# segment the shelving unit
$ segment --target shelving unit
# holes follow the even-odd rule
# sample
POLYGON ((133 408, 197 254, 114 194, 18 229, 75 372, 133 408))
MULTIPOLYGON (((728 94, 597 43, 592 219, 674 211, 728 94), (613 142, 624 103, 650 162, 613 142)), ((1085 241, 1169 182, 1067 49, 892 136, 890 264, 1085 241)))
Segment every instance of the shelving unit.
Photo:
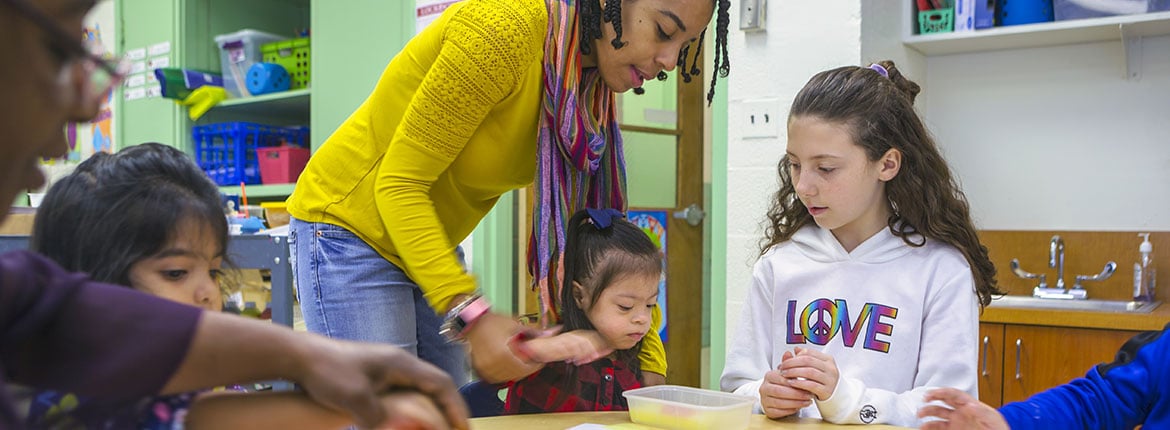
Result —
POLYGON ((906 35, 903 39, 904 44, 928 56, 1061 45, 1105 41, 1123 41, 1127 39, 1170 34, 1170 12, 1141 14, 1002 27, 966 32, 919 35, 906 35))
MULTIPOLYGON (((250 200, 282 200, 293 192, 295 184, 288 184, 254 185, 247 185, 245 190, 250 200)), ((237 184, 236 186, 223 186, 219 187, 220 191, 226 194, 240 194, 240 188, 237 184)))
POLYGON ((310 107, 311 89, 307 88, 257 96, 226 100, 208 111, 220 115, 264 115, 285 118, 297 118, 307 125, 310 115, 310 107))
MULTIPOLYGON (((116 19, 120 22, 133 22, 134 26, 127 26, 119 39, 120 51, 168 42, 170 51, 166 56, 170 66, 200 70, 220 71, 220 50, 214 40, 217 35, 232 33, 242 29, 253 29, 290 38, 311 26, 310 0, 251 0, 243 2, 232 0, 120 0, 116 6, 116 19)), ((312 121, 311 106, 311 90, 309 88, 259 96, 226 100, 211 109, 197 121, 189 120, 186 108, 166 99, 152 98, 125 100, 120 94, 116 97, 119 147, 147 142, 161 142, 194 153, 194 143, 191 131, 194 126, 223 122, 242 121, 275 126, 309 126, 312 121)), ((293 184, 248 186, 248 196, 259 201, 282 199, 293 191, 293 184)), ((227 186, 220 189, 234 194, 238 193, 238 186, 227 186)))

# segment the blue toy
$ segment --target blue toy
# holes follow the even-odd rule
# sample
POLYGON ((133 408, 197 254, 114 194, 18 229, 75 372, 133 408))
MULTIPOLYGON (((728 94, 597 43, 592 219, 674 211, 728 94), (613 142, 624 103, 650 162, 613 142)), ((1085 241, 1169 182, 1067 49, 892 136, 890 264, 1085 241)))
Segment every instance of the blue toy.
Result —
POLYGON ((286 91, 290 88, 291 81, 290 76, 286 70, 280 65, 272 63, 255 63, 248 69, 246 80, 246 89, 253 95, 258 95, 286 91))

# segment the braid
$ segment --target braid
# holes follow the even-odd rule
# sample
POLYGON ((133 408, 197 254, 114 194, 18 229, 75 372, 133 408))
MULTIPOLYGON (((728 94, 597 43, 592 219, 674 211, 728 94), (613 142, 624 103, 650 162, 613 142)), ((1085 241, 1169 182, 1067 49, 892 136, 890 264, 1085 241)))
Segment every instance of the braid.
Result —
POLYGON ((715 53, 713 62, 714 66, 718 73, 713 73, 711 79, 711 85, 707 97, 709 105, 714 97, 717 77, 727 77, 730 70, 730 65, 728 57, 727 38, 730 20, 729 16, 730 0, 717 0, 717 6, 716 35, 715 53))
POLYGON ((577 3, 578 11, 579 35, 579 48, 582 54, 589 55, 592 51, 593 41, 601 38, 601 7, 599 2, 595 0, 584 0, 577 3))
MULTIPOLYGON (((605 5, 603 15, 604 22, 612 23, 615 33, 615 38, 610 42, 615 49, 621 49, 626 43, 621 41, 622 33, 622 26, 621 21, 622 17, 621 4, 622 0, 605 0, 605 5)), ((591 0, 583 0, 588 2, 591 0)))
MULTIPOLYGON (((703 52, 703 45, 705 37, 706 32, 706 28, 704 28, 699 37, 695 55, 691 65, 690 74, 694 76, 698 76, 701 74, 701 70, 698 66, 701 55, 699 54, 703 52)), ((681 66, 685 68, 685 61, 681 66)))
MULTIPOLYGON (((690 44, 686 42, 681 49, 676 64, 680 69, 680 74, 684 83, 689 83, 691 80, 691 73, 686 67, 687 61, 689 57, 690 44)), ((697 51, 695 56, 698 56, 702 51, 697 51)))

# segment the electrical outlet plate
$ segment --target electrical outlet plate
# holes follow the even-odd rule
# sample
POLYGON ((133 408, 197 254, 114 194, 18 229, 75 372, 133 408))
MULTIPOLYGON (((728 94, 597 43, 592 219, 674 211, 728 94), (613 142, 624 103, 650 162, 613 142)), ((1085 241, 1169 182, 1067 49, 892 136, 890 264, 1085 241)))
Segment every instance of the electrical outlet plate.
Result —
POLYGON ((737 121, 744 138, 779 138, 779 126, 783 121, 783 117, 779 111, 779 100, 753 100, 743 102, 742 114, 737 121))

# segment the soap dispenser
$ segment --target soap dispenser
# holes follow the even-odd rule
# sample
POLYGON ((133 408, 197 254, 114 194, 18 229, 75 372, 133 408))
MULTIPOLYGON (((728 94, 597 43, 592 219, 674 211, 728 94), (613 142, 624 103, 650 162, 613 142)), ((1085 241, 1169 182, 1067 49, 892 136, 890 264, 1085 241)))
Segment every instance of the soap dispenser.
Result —
POLYGON ((1134 301, 1149 302, 1153 301, 1155 293, 1156 274, 1152 256, 1153 249, 1152 244, 1149 240, 1149 233, 1141 233, 1137 236, 1145 237, 1139 248, 1140 255, 1140 260, 1134 264, 1134 301))

